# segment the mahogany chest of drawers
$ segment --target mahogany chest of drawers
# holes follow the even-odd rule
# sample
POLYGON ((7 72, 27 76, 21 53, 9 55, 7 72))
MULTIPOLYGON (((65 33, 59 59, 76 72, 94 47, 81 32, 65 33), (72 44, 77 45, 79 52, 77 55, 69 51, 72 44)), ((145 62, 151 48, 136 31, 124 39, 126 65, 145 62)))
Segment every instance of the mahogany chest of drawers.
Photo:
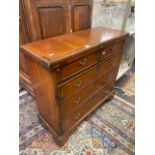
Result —
POLYGON ((21 50, 26 54, 29 60, 30 77, 32 81, 34 91, 40 118, 49 129, 50 129, 54 136, 58 145, 63 145, 79 123, 90 114, 106 100, 112 97, 114 93, 114 87, 119 65, 119 63, 121 56, 121 52, 125 38, 129 35, 127 33, 116 30, 102 27, 98 27, 94 28, 72 33, 27 44, 21 46, 21 50))

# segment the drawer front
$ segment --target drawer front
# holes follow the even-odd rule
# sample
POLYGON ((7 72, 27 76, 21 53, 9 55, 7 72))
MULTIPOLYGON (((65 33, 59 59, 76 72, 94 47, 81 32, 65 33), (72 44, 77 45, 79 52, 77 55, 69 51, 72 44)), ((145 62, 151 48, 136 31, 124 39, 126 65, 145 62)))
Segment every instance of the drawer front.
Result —
POLYGON ((106 86, 106 87, 102 89, 94 96, 93 96, 85 102, 78 108, 73 111, 67 116, 63 119, 62 123, 62 127, 63 131, 64 132, 70 128, 79 121, 81 120, 79 119, 84 119, 87 115, 88 112, 93 108, 107 96, 113 89, 113 84, 110 83, 110 84, 106 86))
POLYGON ((120 54, 116 54, 118 55, 115 55, 111 58, 105 62, 101 63, 102 64, 97 65, 92 69, 91 69, 87 72, 76 78, 68 82, 62 86, 61 86, 57 89, 59 89, 59 95, 60 99, 63 99, 68 96, 72 94, 76 91, 77 91, 82 88, 89 83, 94 80, 99 76, 106 73, 107 72, 118 65, 118 61, 119 61, 120 54))
POLYGON ((104 62, 104 61, 101 62, 99 66, 98 73, 99 75, 104 73, 109 70, 110 70, 114 67, 118 67, 121 55, 119 52, 118 53, 114 53, 116 54, 111 57, 111 58, 104 62))
POLYGON ((94 64, 98 62, 99 58, 99 53, 97 52, 94 53, 89 55, 78 60, 74 62, 69 64, 62 68, 61 75, 62 79, 64 79, 72 75, 73 74, 74 74, 85 69, 94 64))
POLYGON ((92 67, 94 68, 90 70, 78 77, 68 82, 62 86, 61 85, 59 89, 58 87, 60 93, 59 95, 61 99, 63 99, 68 96, 72 94, 76 91, 82 88, 87 84, 96 78, 97 72, 98 67, 96 66, 94 67, 92 67))
POLYGON ((121 41, 122 42, 118 42, 114 44, 112 44, 106 47, 103 47, 100 51, 100 60, 101 60, 115 53, 116 52, 121 50, 122 48, 123 42, 121 41))
POLYGON ((84 102, 90 98, 90 97, 96 93, 101 89, 108 83, 111 81, 114 76, 114 72, 112 71, 110 71, 110 72, 101 76, 97 79, 87 86, 80 90, 76 93, 61 103, 60 109, 61 113, 65 116, 71 111, 72 111, 78 107, 84 102))

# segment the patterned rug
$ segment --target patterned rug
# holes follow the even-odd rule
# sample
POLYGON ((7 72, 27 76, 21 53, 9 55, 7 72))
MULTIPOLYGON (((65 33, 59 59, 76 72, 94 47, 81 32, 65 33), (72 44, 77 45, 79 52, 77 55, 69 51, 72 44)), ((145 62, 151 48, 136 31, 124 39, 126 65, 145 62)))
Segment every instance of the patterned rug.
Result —
POLYGON ((52 134, 46 129, 41 125, 37 117, 38 112, 35 104, 35 100, 24 90, 20 90, 19 97, 20 101, 19 110, 20 108, 19 121, 20 128, 19 135, 20 143, 19 150, 20 150, 19 154, 22 155, 134 155, 134 146, 135 142, 134 137, 135 130, 134 123, 134 108, 131 107, 116 99, 113 100, 103 105, 94 113, 86 120, 80 125, 78 127, 75 132, 71 135, 67 143, 61 148, 58 147, 53 140, 52 134))
POLYGON ((122 89, 126 95, 131 96, 135 95, 135 75, 132 75, 127 81, 122 88, 122 89))

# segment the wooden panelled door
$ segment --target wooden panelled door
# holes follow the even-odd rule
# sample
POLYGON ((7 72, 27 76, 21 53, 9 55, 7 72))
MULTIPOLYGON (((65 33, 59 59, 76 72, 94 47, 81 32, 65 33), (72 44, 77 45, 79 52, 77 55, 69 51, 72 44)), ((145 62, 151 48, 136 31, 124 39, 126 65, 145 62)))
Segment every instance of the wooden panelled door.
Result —
POLYGON ((31 41, 43 39, 50 37, 58 36, 59 35, 69 33, 75 31, 86 29, 91 27, 91 20, 92 4, 92 0, 23 0, 26 7, 26 12, 27 20, 29 27, 30 31, 30 35, 31 41))

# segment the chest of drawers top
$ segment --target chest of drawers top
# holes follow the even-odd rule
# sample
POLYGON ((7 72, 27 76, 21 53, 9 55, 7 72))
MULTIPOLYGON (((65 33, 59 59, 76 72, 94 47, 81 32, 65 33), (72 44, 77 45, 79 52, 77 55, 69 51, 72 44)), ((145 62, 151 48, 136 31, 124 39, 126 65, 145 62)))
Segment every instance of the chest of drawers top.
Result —
MULTIPOLYGON (((46 67, 51 69, 56 67, 58 63, 68 60, 71 58, 78 58, 78 55, 83 56, 81 55, 86 55, 87 53, 91 53, 92 49, 97 49, 95 50, 101 49, 105 47, 111 42, 116 42, 124 38, 128 35, 128 33, 108 28, 100 27, 95 27, 97 28, 93 28, 68 34, 63 35, 56 37, 50 38, 43 40, 30 43, 21 46, 21 49, 29 55, 34 58, 41 63, 46 66, 46 67)), ((85 62, 80 62, 83 63, 85 62)))

